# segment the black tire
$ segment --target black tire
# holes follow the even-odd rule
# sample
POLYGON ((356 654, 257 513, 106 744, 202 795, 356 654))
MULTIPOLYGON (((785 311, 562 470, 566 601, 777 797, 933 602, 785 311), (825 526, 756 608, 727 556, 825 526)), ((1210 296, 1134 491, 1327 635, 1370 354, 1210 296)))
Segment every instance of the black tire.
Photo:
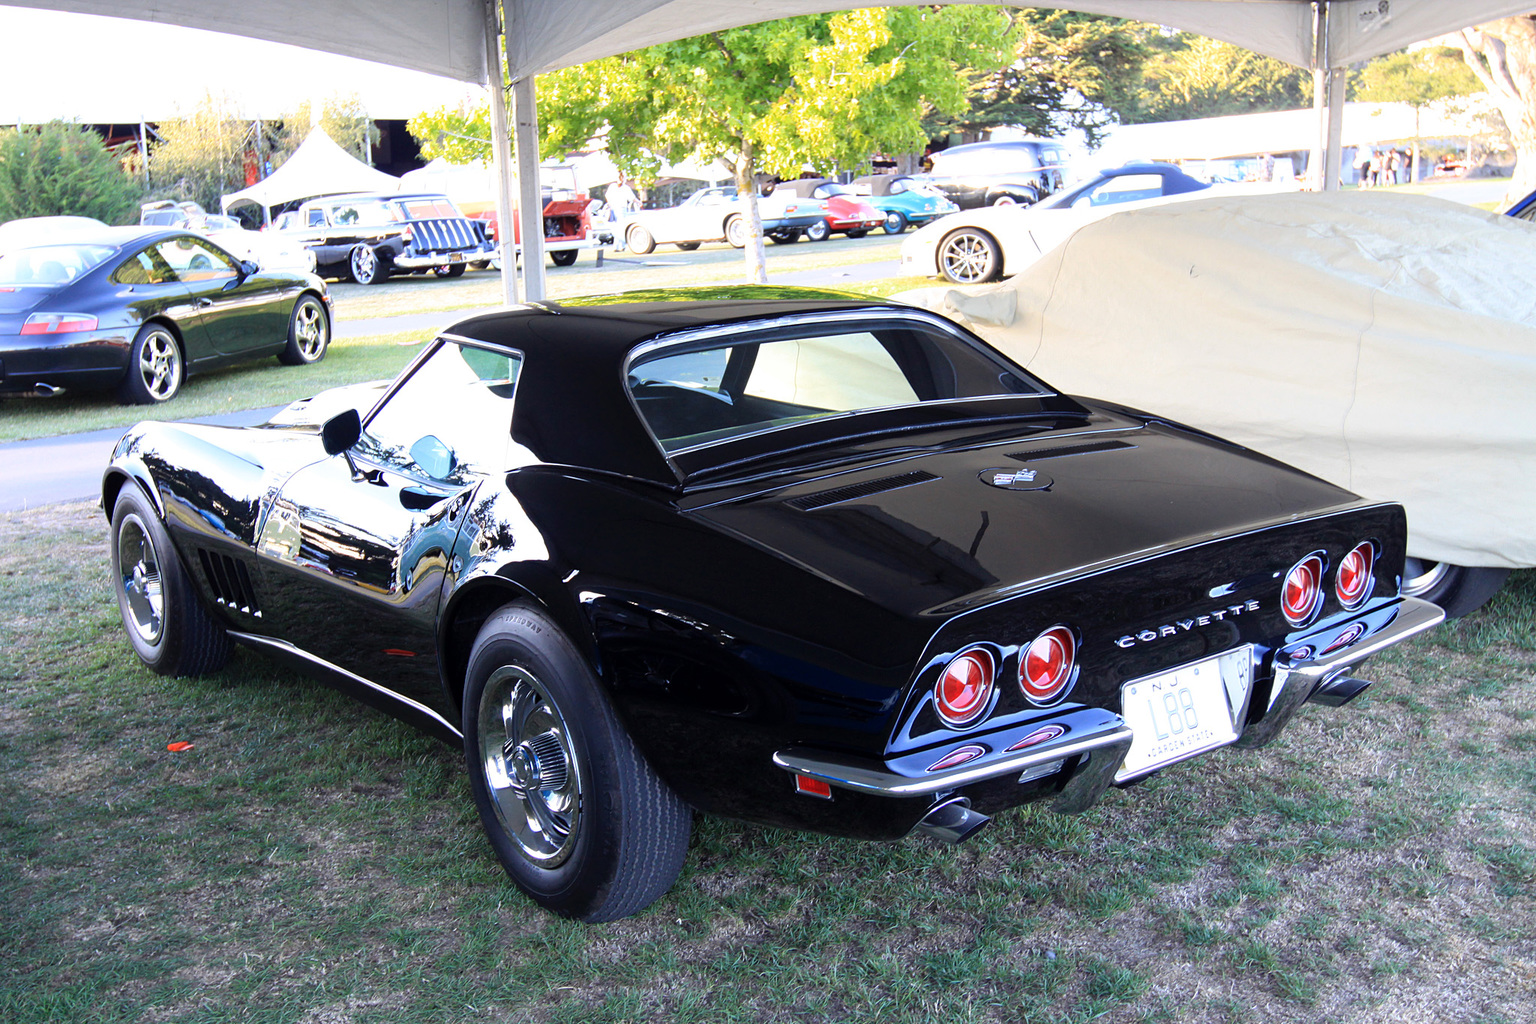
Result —
POLYGON ((572 249, 568 250, 553 251, 549 252, 550 259, 555 266, 560 267, 567 267, 572 265, 576 262, 578 254, 578 250, 572 249))
POLYGON ((701 243, 696 241, 691 242, 682 242, 676 243, 677 248, 682 251, 688 251, 690 252, 699 249, 701 243))
POLYGON ((852 239, 864 238, 868 233, 868 229, 853 229, 845 232, 846 237, 852 239))
POLYGON ((1004 193, 994 197, 991 201, 991 206, 1012 206, 1021 204, 1021 200, 1014 196, 1004 193))
POLYGON ((1501 589, 1510 570, 1499 568, 1461 566, 1448 563, 1428 561, 1410 557, 1406 561, 1402 593, 1428 600, 1443 608, 1448 619, 1463 617, 1481 607, 1501 589))
POLYGON ((739 215, 732 215, 725 222, 723 226, 724 237, 728 244, 734 248, 741 249, 747 245, 747 222, 739 215))
POLYGON ((359 244, 352 249, 349 255, 348 266, 352 280, 363 285, 373 285, 388 278, 388 259, 366 244, 359 244))
POLYGON ((306 365, 320 361, 325 357, 331 335, 330 319, 324 303, 314 294, 305 294, 297 301, 291 314, 286 347, 278 357, 280 362, 287 365, 306 365))
POLYGON ((638 913, 671 888, 685 860, 692 811, 651 770, 615 716, 582 654, 545 614, 529 606, 514 603, 496 612, 479 631, 468 663, 463 719, 465 750, 474 798, 489 840, 508 875, 539 904, 556 913, 593 923, 638 913))
POLYGON ((625 232, 625 244, 627 249, 635 254, 642 255, 648 254, 654 251, 656 245, 654 237, 648 229, 638 224, 632 224, 625 232))
POLYGON ((163 676, 194 676, 217 671, 227 662, 233 645, 225 629, 217 623, 199 597, 150 501, 133 482, 122 486, 113 509, 111 555, 112 577, 122 621, 134 651, 146 667, 163 676))
POLYGON ((1002 263, 1000 247, 988 233, 972 228, 960 228, 941 239, 938 249, 938 269, 947 280, 959 284, 975 284, 994 280, 1000 276, 1002 263))
POLYGON ((825 240, 830 236, 831 232, 830 226, 827 221, 822 220, 809 225, 805 230, 805 237, 812 242, 820 242, 825 240))
POLYGON ((777 244, 793 244, 799 241, 801 237, 801 231, 798 229, 778 229, 768 233, 767 237, 777 244))
POLYGON ((169 327, 152 321, 142 326, 135 335, 130 350, 127 371, 118 391, 119 400, 127 404, 152 404, 170 401, 179 391, 185 379, 185 359, 177 339, 169 327))
POLYGON ((884 232, 889 235, 901 234, 908 228, 908 219, 901 211, 887 211, 883 228, 884 232))
POLYGON ((466 270, 466 265, 462 263, 443 265, 433 268, 433 273, 436 277, 449 279, 462 277, 466 270))

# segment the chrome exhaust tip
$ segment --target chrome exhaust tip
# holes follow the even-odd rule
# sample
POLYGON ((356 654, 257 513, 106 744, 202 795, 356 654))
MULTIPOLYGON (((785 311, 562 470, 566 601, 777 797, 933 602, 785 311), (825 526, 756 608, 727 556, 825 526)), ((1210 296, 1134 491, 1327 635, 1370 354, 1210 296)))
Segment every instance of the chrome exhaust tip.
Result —
POLYGON ((34 393, 41 397, 54 397, 64 394, 65 389, 49 384, 43 382, 39 382, 34 385, 34 393))
POLYGON ((1327 680, 1318 686, 1308 698, 1308 702, 1331 707, 1341 707, 1353 700, 1371 686, 1372 682, 1343 675, 1339 675, 1327 680))
POLYGON ((990 817, 971 810, 966 797, 953 797, 936 805, 917 825, 917 829, 938 840, 950 844, 958 844, 968 839, 990 823, 990 817))

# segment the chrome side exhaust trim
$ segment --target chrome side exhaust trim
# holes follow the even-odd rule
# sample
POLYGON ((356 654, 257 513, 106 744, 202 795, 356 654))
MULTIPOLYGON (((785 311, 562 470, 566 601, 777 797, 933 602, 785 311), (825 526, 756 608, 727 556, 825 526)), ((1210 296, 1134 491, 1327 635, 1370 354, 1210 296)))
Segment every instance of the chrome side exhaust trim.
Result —
POLYGON ((990 817, 971 810, 968 799, 963 797, 953 797, 939 803, 917 824, 916 829, 937 840, 950 844, 958 844, 970 838, 990 823, 990 817))

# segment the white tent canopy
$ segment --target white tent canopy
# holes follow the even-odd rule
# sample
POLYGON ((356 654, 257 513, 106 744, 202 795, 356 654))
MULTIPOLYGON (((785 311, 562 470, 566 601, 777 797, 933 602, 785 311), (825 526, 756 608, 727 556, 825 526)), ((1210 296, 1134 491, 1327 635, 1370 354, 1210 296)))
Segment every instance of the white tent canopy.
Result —
MULTIPOLYGON (((533 77, 539 73, 700 33, 803 14, 869 6, 868 0, 605 0, 601 3, 560 0, 501 0, 503 45, 497 45, 497 1, 491 0, 247 0, 239 5, 211 4, 203 0, 165 0, 136 4, 119 0, 16 0, 18 5, 170 23, 292 44, 500 86, 490 73, 503 51, 514 86, 522 233, 530 242, 525 267, 527 297, 543 298, 543 266, 537 180, 537 129, 533 77)), ((1533 0, 1218 0, 1037 0, 1034 5, 1139 19, 1222 39, 1315 70, 1320 113, 1326 104, 1330 114, 1318 138, 1326 187, 1336 180, 1343 97, 1343 67, 1458 28, 1531 9, 1533 0)), ((507 123, 501 88, 491 89, 493 132, 503 139, 507 123)), ((511 202, 503 172, 499 207, 504 221, 510 219, 511 202)), ((497 147, 498 167, 507 167, 505 147, 497 147)), ((515 265, 507 250, 503 266, 515 265)))
POLYGON ((321 128, 315 127, 296 151, 275 172, 250 187, 222 197, 221 206, 226 213, 239 205, 252 204, 262 209, 262 223, 269 223, 271 209, 284 203, 324 195, 348 192, 395 192, 400 179, 369 166, 345 151, 321 128))

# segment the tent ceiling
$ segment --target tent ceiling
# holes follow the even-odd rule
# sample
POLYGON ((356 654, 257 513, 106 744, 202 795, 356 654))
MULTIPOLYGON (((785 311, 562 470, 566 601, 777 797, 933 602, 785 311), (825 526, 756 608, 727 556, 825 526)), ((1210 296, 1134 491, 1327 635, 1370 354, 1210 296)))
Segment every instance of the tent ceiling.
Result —
MULTIPOLYGON (((485 81, 484 0, 249 0, 237 5, 194 0, 157 0, 149 5, 112 0, 12 0, 15 5, 130 18, 207 29, 328 51, 474 82, 485 81)), ((503 0, 509 31, 507 54, 512 77, 518 78, 694 34, 800 14, 869 6, 869 0, 606 0, 602 3, 573 3, 568 0, 503 0)), ((1067 8, 1166 24, 1225 40, 1304 67, 1313 64, 1312 1, 1304 0, 1046 0, 1034 6, 1067 8)), ((1533 0, 1329 0, 1332 64, 1340 67, 1475 23, 1532 9, 1533 0)))

